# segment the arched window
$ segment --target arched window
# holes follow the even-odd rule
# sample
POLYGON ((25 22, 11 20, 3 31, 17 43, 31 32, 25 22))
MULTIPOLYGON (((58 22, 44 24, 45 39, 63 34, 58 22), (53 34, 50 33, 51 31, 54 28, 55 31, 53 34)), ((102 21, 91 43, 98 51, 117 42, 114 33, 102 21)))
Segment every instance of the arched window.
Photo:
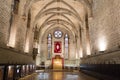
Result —
POLYGON ((56 30, 54 33, 54 37, 57 38, 61 38, 62 36, 62 32, 60 30, 56 30))
POLYGON ((64 39, 65 43, 65 49, 64 58, 67 59, 68 59, 69 55, 68 54, 69 49, 68 51, 69 46, 68 42, 69 42, 68 34, 65 34, 65 41, 64 39))
POLYGON ((49 33, 47 38, 48 42, 48 59, 51 59, 51 57, 52 53, 51 55, 52 49, 52 35, 50 34, 49 33))

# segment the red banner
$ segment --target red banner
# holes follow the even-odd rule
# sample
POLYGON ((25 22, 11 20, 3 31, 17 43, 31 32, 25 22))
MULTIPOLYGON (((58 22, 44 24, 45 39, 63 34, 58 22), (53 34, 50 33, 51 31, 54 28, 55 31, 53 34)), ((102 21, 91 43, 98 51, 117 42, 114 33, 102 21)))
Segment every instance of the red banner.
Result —
POLYGON ((55 41, 54 44, 54 53, 61 53, 61 48, 62 50, 61 45, 61 41, 55 41))

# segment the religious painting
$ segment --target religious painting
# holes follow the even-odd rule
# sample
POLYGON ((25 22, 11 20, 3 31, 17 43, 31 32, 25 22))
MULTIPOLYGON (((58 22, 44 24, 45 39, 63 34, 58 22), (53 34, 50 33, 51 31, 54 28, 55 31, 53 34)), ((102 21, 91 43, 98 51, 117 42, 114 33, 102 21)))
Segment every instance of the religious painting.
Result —
POLYGON ((61 53, 62 50, 60 49, 62 49, 61 45, 61 41, 55 41, 54 44, 54 53, 61 53))
POLYGON ((0 80, 3 80, 4 70, 4 66, 0 66, 0 80))
POLYGON ((22 65, 21 74, 21 76, 24 76, 26 72, 26 66, 24 65, 22 65))
POLYGON ((33 70, 33 65, 30 65, 30 72, 34 71, 33 70))
POLYGON ((29 74, 29 65, 26 65, 26 74, 29 74))
POLYGON ((16 68, 15 75, 15 79, 17 80, 20 76, 20 70, 21 66, 19 65, 17 65, 16 68))
POLYGON ((8 71, 7 80, 13 80, 14 68, 14 66, 8 66, 8 71))

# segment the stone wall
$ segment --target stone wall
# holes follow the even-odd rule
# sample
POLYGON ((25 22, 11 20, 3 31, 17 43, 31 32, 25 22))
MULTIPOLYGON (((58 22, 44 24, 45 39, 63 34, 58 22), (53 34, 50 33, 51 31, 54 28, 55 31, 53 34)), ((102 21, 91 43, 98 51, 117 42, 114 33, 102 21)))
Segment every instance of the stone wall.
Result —
MULTIPOLYGON (((24 14, 24 10, 25 2, 27 1, 23 0, 20 0, 19 5, 18 15, 17 13, 16 15, 13 11, 12 13, 13 2, 12 1, 14 0, 0 0, 0 50, 1 48, 0 53, 0 63, 9 63, 10 60, 10 63, 19 63, 17 64, 22 63, 20 64, 24 63, 25 60, 26 62, 25 61, 26 64, 31 62, 32 64, 33 62, 33 60, 31 55, 27 56, 26 55, 24 51, 26 39, 27 25, 27 18, 28 14, 27 12, 25 16, 24 14), (15 46, 12 48, 8 47, 9 37, 10 39, 11 30, 14 28, 12 27, 16 28, 15 42, 15 46), (13 19, 14 20, 10 21, 11 19, 11 15, 13 15, 13 19)), ((33 32, 31 28, 30 31, 31 29, 30 36, 30 43, 32 43, 28 46, 30 46, 30 52, 28 52, 28 54, 32 54, 33 46, 32 42, 31 42, 33 38, 33 32)))
POLYGON ((60 31, 61 30, 63 34, 62 37, 63 38, 58 39, 54 37, 54 31, 57 30, 59 30, 55 28, 51 29, 48 29, 48 32, 47 30, 45 34, 44 32, 44 36, 42 36, 41 40, 40 49, 40 53, 37 57, 36 63, 38 64, 36 65, 40 64, 41 61, 44 61, 46 63, 52 64, 51 63, 48 59, 48 51, 47 46, 48 48, 47 43, 47 37, 50 32, 52 35, 52 55, 50 56, 54 57, 56 54, 54 52, 54 41, 61 41, 62 43, 62 52, 59 54, 63 57, 65 57, 64 51, 65 53, 64 48, 64 37, 66 33, 69 35, 69 55, 68 53, 69 59, 67 60, 65 60, 65 64, 67 65, 78 64, 76 61, 77 61, 76 56, 76 41, 75 43, 74 38, 71 32, 68 31, 63 29, 64 28, 59 28, 60 31), (67 64, 66 62, 67 61, 67 64))
POLYGON ((55 54, 54 53, 54 41, 61 41, 62 43, 62 51, 61 53, 64 57, 64 37, 66 33, 69 35, 69 59, 72 60, 76 60, 76 41, 75 43, 74 38, 72 34, 66 30, 64 30, 60 28, 59 31, 60 29, 63 33, 62 37, 60 39, 56 39, 54 36, 54 31, 57 29, 53 28, 55 29, 47 30, 49 31, 45 33, 41 40, 42 40, 41 44, 42 42, 41 46, 40 50, 41 48, 41 54, 44 54, 44 57, 48 58, 46 57, 48 56, 47 52, 48 54, 47 50, 48 52, 47 45, 47 37, 50 32, 52 35, 52 58, 55 54))
POLYGON ((91 19, 89 19, 90 36, 91 44, 91 51, 93 56, 90 57, 90 56, 84 59, 83 60, 84 63, 97 63, 101 62, 101 63, 103 62, 104 64, 105 61, 109 61, 114 59, 116 63, 119 63, 119 56, 118 58, 120 51, 119 53, 120 47, 119 49, 120 41, 120 17, 119 19, 120 15, 120 0, 93 0, 93 18, 91 19), (105 52, 103 53, 99 52, 101 51, 105 52), (101 49, 100 47, 101 45, 101 49))
POLYGON ((10 25, 11 11, 11 1, 13 0, 0 0, 0 46, 5 47, 7 45, 8 41, 9 31, 10 25))
POLYGON ((103 44, 103 47, 106 46, 105 49, 106 50, 110 50, 116 47, 118 47, 118 46, 120 43, 120 17, 119 19, 120 15, 120 3, 119 5, 120 1, 120 0, 93 0, 93 19, 91 20, 89 20, 90 33, 91 43, 92 53, 94 54, 96 52, 100 51, 99 46, 99 44, 103 44))
MULTIPOLYGON (((19 7, 18 14, 14 14, 12 11, 13 4, 12 0, 1 0, 0 3, 0 47, 6 47, 9 41, 10 36, 11 32, 10 32, 12 28, 13 30, 14 25, 16 28, 15 43, 15 50, 19 51, 24 52, 26 38, 27 26, 27 19, 28 13, 26 13, 24 12, 24 8, 25 4, 26 1, 24 1, 20 0, 19 5, 19 7), (12 14, 13 15, 13 19, 10 24, 11 16, 12 14), (25 16, 24 13, 26 14, 25 16)), ((34 34, 33 33, 29 34, 32 36, 31 38, 30 36, 31 42, 33 37, 32 35, 34 34)), ((32 51, 29 52, 32 53, 32 51)), ((30 46, 32 45, 31 43, 30 46)), ((31 46, 31 48, 30 51, 32 48, 31 46)), ((31 30, 32 32, 32 29, 31 30)))

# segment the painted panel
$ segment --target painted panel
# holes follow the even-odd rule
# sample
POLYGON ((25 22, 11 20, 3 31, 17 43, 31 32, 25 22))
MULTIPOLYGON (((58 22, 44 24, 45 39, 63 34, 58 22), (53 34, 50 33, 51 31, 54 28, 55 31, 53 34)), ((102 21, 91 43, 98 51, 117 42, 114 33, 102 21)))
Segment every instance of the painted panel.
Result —
POLYGON ((62 46, 61 41, 55 41, 54 44, 54 53, 61 53, 62 51, 62 46))

